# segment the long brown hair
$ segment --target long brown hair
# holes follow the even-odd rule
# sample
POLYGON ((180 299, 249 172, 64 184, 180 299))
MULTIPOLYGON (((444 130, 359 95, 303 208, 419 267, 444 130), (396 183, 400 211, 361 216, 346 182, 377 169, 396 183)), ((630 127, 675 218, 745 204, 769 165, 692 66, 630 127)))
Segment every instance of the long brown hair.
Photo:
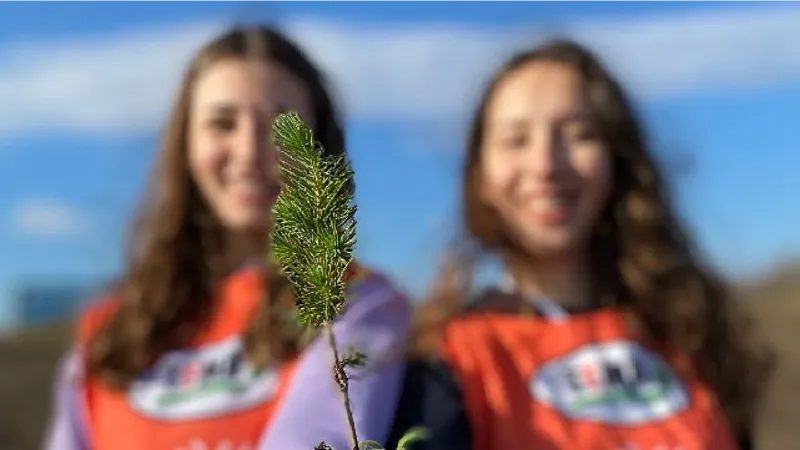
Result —
POLYGON ((466 238, 460 241, 434 288, 431 298, 419 310, 413 353, 419 355, 434 353, 444 326, 454 315, 464 311, 463 301, 469 296, 471 275, 477 260, 490 253, 499 254, 508 261, 523 261, 526 256, 497 214, 478 194, 485 112, 498 83, 513 72, 534 61, 546 61, 568 66, 584 80, 592 109, 611 157, 614 177, 610 197, 589 242, 590 262, 597 283, 597 298, 629 312, 638 328, 650 338, 688 355, 701 379, 712 389, 732 425, 740 431, 751 427, 757 403, 772 365, 771 352, 757 339, 752 318, 728 291, 720 278, 696 254, 671 205, 665 182, 651 154, 641 125, 624 91, 593 54, 578 44, 567 40, 555 40, 512 57, 488 85, 472 122, 463 172, 462 204, 466 238))
MULTIPOLYGON (((223 226, 211 211, 190 174, 187 158, 187 133, 192 93, 198 76, 219 60, 234 58, 255 58, 259 61, 280 64, 304 82, 312 99, 316 137, 329 154, 344 154, 344 134, 322 75, 298 46, 274 29, 266 27, 233 28, 210 41, 198 51, 187 68, 164 135, 159 156, 129 241, 127 268, 115 294, 120 301, 119 309, 89 341, 86 355, 89 374, 98 377, 112 387, 124 388, 163 353, 185 346, 207 322, 213 306, 214 288, 229 269, 222 259, 225 244, 223 226)), ((271 297, 269 304, 263 303, 245 335, 245 343, 249 359, 258 366, 292 357, 301 348, 300 331, 282 326, 278 304, 287 308, 287 283, 274 268, 266 268, 264 273, 271 297)), ((264 255, 266 261, 266 235, 264 255)))

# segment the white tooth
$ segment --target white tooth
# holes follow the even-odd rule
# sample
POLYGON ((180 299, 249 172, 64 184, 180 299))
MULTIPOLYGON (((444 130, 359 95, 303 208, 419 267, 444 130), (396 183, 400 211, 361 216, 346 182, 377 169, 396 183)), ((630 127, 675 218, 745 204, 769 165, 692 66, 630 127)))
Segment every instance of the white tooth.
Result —
POLYGON ((529 201, 527 207, 534 211, 544 211, 563 207, 566 203, 566 199, 562 196, 549 196, 547 197, 538 197, 533 199, 529 201))

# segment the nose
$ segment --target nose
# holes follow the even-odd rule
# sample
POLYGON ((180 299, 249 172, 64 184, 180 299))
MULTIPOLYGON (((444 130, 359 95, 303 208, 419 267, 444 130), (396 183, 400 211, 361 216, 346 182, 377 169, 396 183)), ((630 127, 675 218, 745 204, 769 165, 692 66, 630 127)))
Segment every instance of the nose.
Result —
POLYGON ((268 138, 269 123, 254 116, 250 116, 242 121, 237 134, 236 145, 237 155, 242 162, 252 167, 260 167, 265 156, 265 150, 269 145, 268 138))
POLYGON ((539 127, 540 129, 534 131, 530 146, 526 160, 526 168, 533 174, 539 178, 548 179, 556 177, 564 168, 566 154, 563 141, 560 137, 560 133, 553 127, 539 127))

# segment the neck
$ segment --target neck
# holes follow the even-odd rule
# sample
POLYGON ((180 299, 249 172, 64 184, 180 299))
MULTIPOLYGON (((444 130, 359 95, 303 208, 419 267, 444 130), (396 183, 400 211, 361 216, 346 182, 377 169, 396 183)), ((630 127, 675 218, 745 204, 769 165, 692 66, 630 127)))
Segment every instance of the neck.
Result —
POLYGON ((225 249, 225 269, 227 273, 233 272, 249 263, 257 262, 266 257, 265 249, 266 243, 262 233, 250 232, 236 232, 229 235, 226 242, 225 249))
POLYGON ((588 264, 581 260, 566 259, 553 261, 529 262, 525 264, 518 264, 517 268, 510 270, 519 290, 529 295, 545 297, 557 303, 566 309, 581 309, 589 307, 593 304, 591 294, 591 278, 588 264))

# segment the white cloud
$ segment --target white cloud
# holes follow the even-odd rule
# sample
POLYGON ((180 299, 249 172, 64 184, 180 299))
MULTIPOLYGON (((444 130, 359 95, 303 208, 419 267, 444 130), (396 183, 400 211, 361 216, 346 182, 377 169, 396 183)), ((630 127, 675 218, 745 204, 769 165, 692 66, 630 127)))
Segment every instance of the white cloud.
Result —
POLYGON ((74 209, 56 200, 41 198, 37 199, 31 199, 14 207, 11 212, 11 226, 14 234, 38 237, 59 238, 73 236, 86 230, 87 224, 83 217, 74 209))
MULTIPOLYGON (((66 36, 0 49, 0 136, 58 129, 93 134, 134 133, 156 129, 164 118, 182 68, 192 51, 221 28, 220 23, 204 22, 129 29, 100 35, 66 36)), ((373 25, 300 18, 283 25, 326 68, 345 101, 346 111, 352 116, 463 120, 490 71, 514 49, 534 43, 548 30, 541 27, 481 28, 459 24, 428 24, 424 26, 373 25)), ((555 29, 561 34, 580 39, 596 48, 639 97, 653 99, 707 89, 747 88, 800 79, 800 26, 800 9, 792 5, 765 5, 743 11, 709 11, 687 15, 663 15, 622 20, 569 23, 555 29)))

